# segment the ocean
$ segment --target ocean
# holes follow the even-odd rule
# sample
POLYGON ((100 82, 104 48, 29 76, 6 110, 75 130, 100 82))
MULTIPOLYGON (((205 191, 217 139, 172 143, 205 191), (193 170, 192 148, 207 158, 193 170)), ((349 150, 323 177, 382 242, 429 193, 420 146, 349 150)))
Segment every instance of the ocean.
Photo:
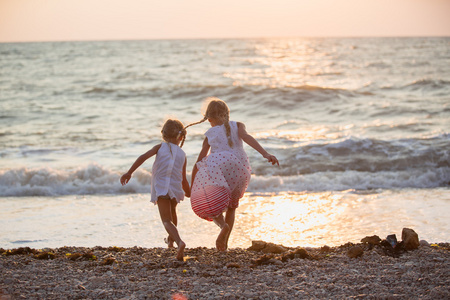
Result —
MULTIPOLYGON (((161 141, 161 126, 167 118, 178 118, 186 125, 201 120, 204 98, 216 96, 228 103, 231 119, 245 123, 248 131, 270 152, 278 157, 281 166, 271 166, 255 150, 246 146, 253 172, 251 182, 238 211, 229 247, 249 247, 252 240, 262 240, 292 246, 332 246, 358 241, 366 236, 396 234, 400 240, 403 227, 413 228, 424 239, 430 242, 449 242, 450 184, 450 38, 335 38, 233 39, 0 43, 0 248, 83 246, 164 247, 165 232, 160 220, 157 207, 149 202, 152 158, 138 169, 127 186, 120 186, 119 178, 139 156, 161 141)), ((214 247, 219 227, 196 217, 187 197, 178 207, 179 231, 188 247, 214 247)), ((187 155, 189 179, 209 123, 189 127, 184 149, 187 155)))

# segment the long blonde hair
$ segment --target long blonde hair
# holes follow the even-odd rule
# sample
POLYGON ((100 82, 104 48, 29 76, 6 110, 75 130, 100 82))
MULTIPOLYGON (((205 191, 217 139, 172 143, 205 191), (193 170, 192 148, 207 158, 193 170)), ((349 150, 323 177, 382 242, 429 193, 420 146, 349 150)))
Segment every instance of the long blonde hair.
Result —
POLYGON ((222 100, 218 98, 214 97, 210 97, 206 99, 207 106, 206 110, 204 114, 204 118, 198 122, 192 123, 188 125, 183 129, 185 129, 191 126, 199 124, 205 121, 209 118, 215 119, 223 122, 226 130, 226 134, 228 139, 228 143, 230 147, 233 147, 233 143, 231 137, 231 129, 229 123, 229 109, 226 103, 222 100))

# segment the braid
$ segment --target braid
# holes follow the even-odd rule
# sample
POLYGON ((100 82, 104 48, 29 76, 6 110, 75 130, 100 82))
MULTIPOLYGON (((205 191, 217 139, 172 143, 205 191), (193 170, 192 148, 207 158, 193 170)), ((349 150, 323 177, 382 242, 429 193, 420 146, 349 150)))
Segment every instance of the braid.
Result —
POLYGON ((203 119, 197 122, 193 123, 190 124, 185 127, 184 128, 185 131, 188 127, 195 125, 205 122, 207 119, 206 115, 203 119))
POLYGON ((233 147, 233 143, 231 137, 231 129, 229 123, 229 116, 228 113, 224 119, 224 125, 226 130, 226 134, 228 139, 228 143, 231 148, 233 147))
POLYGON ((181 149, 184 144, 186 138, 187 132, 184 127, 181 131, 180 129, 180 134, 182 135, 182 139, 181 142, 180 147, 181 149))
POLYGON ((207 119, 206 115, 202 120, 198 122, 192 123, 188 125, 181 130, 181 134, 183 135, 183 138, 180 145, 180 147, 181 149, 184 144, 184 142, 186 138, 187 133, 186 129, 191 126, 199 124, 206 121, 207 119))

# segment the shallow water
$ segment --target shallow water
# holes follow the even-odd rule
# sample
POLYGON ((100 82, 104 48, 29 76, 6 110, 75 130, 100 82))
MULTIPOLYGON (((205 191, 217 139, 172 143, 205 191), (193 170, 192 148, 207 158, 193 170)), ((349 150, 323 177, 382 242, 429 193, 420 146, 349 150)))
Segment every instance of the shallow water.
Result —
MULTIPOLYGON (((407 189, 409 190, 360 192, 351 191, 335 192, 317 192, 262 194, 246 193, 236 214, 236 221, 230 241, 230 247, 248 248, 253 240, 269 241, 289 246, 335 246, 349 242, 359 242, 363 237, 376 234, 383 238, 390 234, 396 234, 400 240, 403 227, 412 228, 419 234, 419 238, 434 242, 449 241, 450 224, 446 217, 450 209, 450 197, 447 189, 429 189, 425 190, 407 189)), ((148 202, 148 195, 125 195, 96 196, 67 196, 52 198, 27 197, 2 199, 2 210, 0 214, 2 233, 0 240, 0 247, 11 248, 27 246, 36 248, 70 246, 117 246, 130 247, 138 245, 144 247, 165 247, 163 239, 166 235, 156 206, 148 202)), ((189 247, 214 247, 216 237, 219 231, 217 225, 200 219, 193 214, 188 200, 181 203, 178 207, 179 228, 180 234, 189 247)))

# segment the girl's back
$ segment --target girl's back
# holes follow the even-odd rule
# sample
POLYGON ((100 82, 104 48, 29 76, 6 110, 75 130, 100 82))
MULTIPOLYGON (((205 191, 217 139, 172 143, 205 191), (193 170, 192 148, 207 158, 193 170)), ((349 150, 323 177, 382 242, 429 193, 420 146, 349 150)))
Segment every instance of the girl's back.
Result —
POLYGON ((183 178, 182 175, 182 170, 186 156, 184 151, 178 146, 174 144, 164 142, 158 151, 152 170, 152 202, 156 202, 159 196, 163 196, 168 194, 172 198, 176 198, 178 201, 184 199, 184 194, 181 183, 183 178))
POLYGON ((248 158, 243 148, 243 143, 238 134, 238 124, 234 121, 230 121, 229 124, 230 124, 231 138, 233 146, 231 147, 228 142, 228 138, 226 134, 226 130, 224 125, 215 126, 209 129, 205 134, 208 139, 208 143, 211 148, 211 153, 214 153, 226 151, 232 152, 238 158, 242 164, 249 167, 248 158))

